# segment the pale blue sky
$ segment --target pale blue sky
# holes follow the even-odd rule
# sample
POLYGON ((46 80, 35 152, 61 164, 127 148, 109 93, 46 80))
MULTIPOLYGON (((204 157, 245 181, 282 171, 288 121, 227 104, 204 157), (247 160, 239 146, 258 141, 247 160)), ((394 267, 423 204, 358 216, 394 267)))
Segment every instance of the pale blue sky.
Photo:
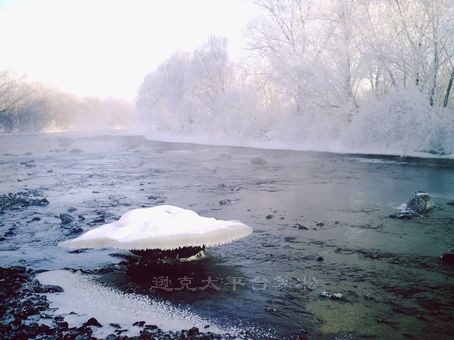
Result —
POLYGON ((228 38, 233 59, 239 59, 245 44, 244 31, 250 19, 255 16, 255 9, 251 2, 246 0, 44 0, 0 0, 0 37, 2 41, 2 52, 0 56, 0 68, 7 68, 26 75, 28 80, 37 80, 47 84, 78 95, 114 96, 132 100, 144 76, 176 50, 190 51, 205 41, 209 35, 222 35, 228 38))

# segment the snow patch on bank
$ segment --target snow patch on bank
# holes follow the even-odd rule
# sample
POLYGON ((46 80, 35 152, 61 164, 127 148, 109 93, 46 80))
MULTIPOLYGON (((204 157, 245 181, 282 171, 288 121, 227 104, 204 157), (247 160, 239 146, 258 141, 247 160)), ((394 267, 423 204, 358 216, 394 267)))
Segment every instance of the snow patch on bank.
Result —
POLYGON ((114 332, 114 328, 108 324, 117 323, 124 329, 128 329, 128 333, 122 333, 131 336, 137 336, 142 328, 132 326, 135 321, 144 321, 148 324, 156 325, 164 331, 174 331, 196 327, 202 330, 205 325, 210 325, 209 331, 216 333, 236 333, 233 329, 226 330, 199 316, 186 309, 176 307, 166 302, 156 301, 144 296, 133 294, 124 294, 114 289, 105 287, 94 282, 92 278, 85 276, 80 273, 74 273, 64 270, 57 270, 38 274, 37 278, 43 285, 58 285, 64 289, 63 293, 46 294, 52 308, 57 308, 56 312, 64 317, 70 327, 79 326, 94 316, 104 327, 92 327, 95 337, 105 337, 114 332))
POLYGON ((389 156, 410 157, 436 159, 454 159, 454 154, 441 155, 427 152, 406 150, 404 151, 396 147, 389 146, 385 148, 381 146, 376 146, 365 144, 354 145, 354 143, 350 143, 338 140, 333 140, 329 142, 313 142, 307 141, 288 140, 279 136, 272 136, 261 138, 256 138, 245 136, 231 136, 223 134, 210 133, 206 132, 202 134, 196 133, 188 133, 148 130, 146 131, 140 130, 130 131, 125 135, 139 135, 144 136, 147 140, 172 143, 193 144, 203 145, 222 146, 241 147, 272 150, 308 151, 319 152, 327 152, 341 154, 364 155, 389 156))

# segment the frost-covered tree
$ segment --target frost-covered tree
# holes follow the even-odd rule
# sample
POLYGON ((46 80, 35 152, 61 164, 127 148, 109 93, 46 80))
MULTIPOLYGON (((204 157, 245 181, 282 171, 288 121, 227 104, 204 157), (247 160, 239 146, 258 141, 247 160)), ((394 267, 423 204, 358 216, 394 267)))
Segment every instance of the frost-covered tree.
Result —
POLYGON ((17 117, 17 111, 18 107, 25 97, 27 93, 26 89, 17 77, 11 72, 4 70, 0 70, 0 130, 11 131, 14 127, 16 123, 17 117))
POLYGON ((215 117, 217 113, 218 99, 225 95, 227 87, 230 85, 232 75, 228 58, 227 43, 227 39, 218 37, 210 37, 206 43, 194 51, 191 67, 191 71, 194 82, 194 87, 192 91, 206 107, 210 115, 215 117))
POLYGON ((295 104, 295 110, 298 115, 305 110, 313 110, 313 106, 322 95, 326 103, 317 106, 331 107, 341 105, 358 107, 357 96, 366 93, 368 88, 376 95, 382 95, 393 87, 401 86, 405 87, 416 86, 425 95, 432 106, 445 104, 445 97, 449 98, 452 86, 448 86, 451 80, 454 39, 452 18, 454 3, 444 0, 314 0, 310 1, 290 0, 256 0, 257 4, 264 13, 250 25, 251 50, 260 61, 257 73, 263 79, 274 84, 274 88, 295 104))
POLYGON ((190 130, 193 122, 192 114, 190 104, 187 99, 188 91, 191 82, 190 67, 191 59, 189 55, 177 53, 160 65, 156 71, 146 76, 139 90, 136 106, 139 110, 144 121, 158 129, 171 130, 190 130))
POLYGON ((451 65, 454 59, 454 23, 453 19, 454 2, 443 0, 370 0, 367 7, 369 22, 367 27, 371 60, 382 73, 375 80, 383 86, 390 87, 401 86, 405 88, 415 86, 426 96, 431 106, 443 104, 452 68, 451 65))
POLYGON ((315 145, 339 144, 368 145, 372 148, 392 150, 423 150, 441 153, 454 151, 453 127, 454 47, 454 2, 446 0, 254 0, 260 13, 249 25, 249 55, 241 65, 231 63, 228 58, 226 39, 213 37, 191 54, 178 54, 168 60, 145 79, 138 96, 137 106, 149 122, 161 129, 188 132, 220 132, 230 134, 282 138, 292 143, 315 145))
POLYGON ((143 120, 158 130, 164 130, 190 133, 191 132, 229 133, 241 131, 250 135, 257 135, 264 131, 261 120, 256 118, 259 112, 257 104, 259 100, 255 89, 248 81, 245 69, 230 62, 228 56, 226 38, 210 37, 207 42, 202 45, 191 54, 176 53, 145 78, 140 88, 136 104, 143 120))
POLYGON ((267 89, 272 89, 276 92, 273 97, 282 99, 282 95, 288 99, 288 104, 292 105, 297 114, 302 114, 303 108, 303 97, 312 90, 307 84, 310 79, 314 77, 314 70, 309 67, 309 58, 319 51, 308 51, 309 47, 313 47, 308 40, 307 23, 312 6, 311 2, 300 0, 281 1, 277 0, 258 0, 254 2, 263 10, 263 15, 250 24, 249 30, 251 38, 249 48, 253 53, 258 62, 256 74, 267 89))

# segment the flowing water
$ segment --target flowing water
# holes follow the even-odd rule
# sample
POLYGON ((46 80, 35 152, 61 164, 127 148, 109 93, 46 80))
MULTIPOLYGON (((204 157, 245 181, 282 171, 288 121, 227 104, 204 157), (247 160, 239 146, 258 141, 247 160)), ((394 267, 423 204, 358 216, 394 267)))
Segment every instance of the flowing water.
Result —
POLYGON ((439 260, 440 254, 454 246, 454 206, 446 204, 454 199, 454 161, 254 149, 155 142, 136 136, 102 136, 66 134, 0 136, 0 194, 28 191, 49 200, 49 205, 5 210, 0 216, 0 266, 24 265, 37 269, 83 269, 82 274, 93 279, 102 285, 186 308, 218 325, 247 329, 255 336, 275 335, 283 338, 304 333, 313 338, 377 336, 381 338, 448 338, 454 336, 454 267, 439 260), (196 211, 203 216, 239 220, 253 227, 254 233, 249 237, 233 243, 208 249, 206 258, 195 262, 144 269, 129 261, 127 253, 109 249, 69 252, 58 247, 57 243, 84 231, 114 220, 133 208, 158 205, 163 202, 196 211), (429 192, 437 207, 424 217, 407 220, 392 219, 387 217, 417 189, 429 192), (63 213, 69 213, 75 220, 63 226, 59 217, 63 213), (319 294, 323 291, 342 294, 342 299, 327 298, 319 294))

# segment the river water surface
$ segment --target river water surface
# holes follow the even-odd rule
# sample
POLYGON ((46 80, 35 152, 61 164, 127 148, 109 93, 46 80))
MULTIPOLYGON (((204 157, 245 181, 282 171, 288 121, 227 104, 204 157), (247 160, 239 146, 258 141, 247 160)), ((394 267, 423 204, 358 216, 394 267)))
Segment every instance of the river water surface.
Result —
POLYGON ((185 308, 217 325, 246 329, 255 337, 274 335, 284 338, 303 333, 310 338, 350 337, 409 338, 448 338, 454 336, 454 267, 441 262, 439 255, 454 246, 454 206, 446 204, 454 200, 454 161, 270 150, 156 142, 137 136, 83 136, 72 134, 0 136, 0 194, 32 190, 38 197, 45 197, 51 202, 48 206, 8 210, 0 214, 0 226, 3 239, 0 243, 0 266, 21 265, 44 270, 77 269, 101 285, 185 308), (254 233, 249 237, 230 244, 208 249, 206 258, 196 262, 145 269, 136 266, 127 253, 109 249, 69 252, 58 247, 56 243, 116 219, 129 210, 163 203, 188 208, 204 216, 239 220, 253 227, 254 233), (424 217, 407 220, 392 219, 387 217, 416 190, 428 191, 437 207, 424 217), (75 221, 63 226, 59 217, 62 212, 70 214, 75 221), (319 294, 325 290, 330 293, 342 293, 342 299, 327 298, 319 294))

